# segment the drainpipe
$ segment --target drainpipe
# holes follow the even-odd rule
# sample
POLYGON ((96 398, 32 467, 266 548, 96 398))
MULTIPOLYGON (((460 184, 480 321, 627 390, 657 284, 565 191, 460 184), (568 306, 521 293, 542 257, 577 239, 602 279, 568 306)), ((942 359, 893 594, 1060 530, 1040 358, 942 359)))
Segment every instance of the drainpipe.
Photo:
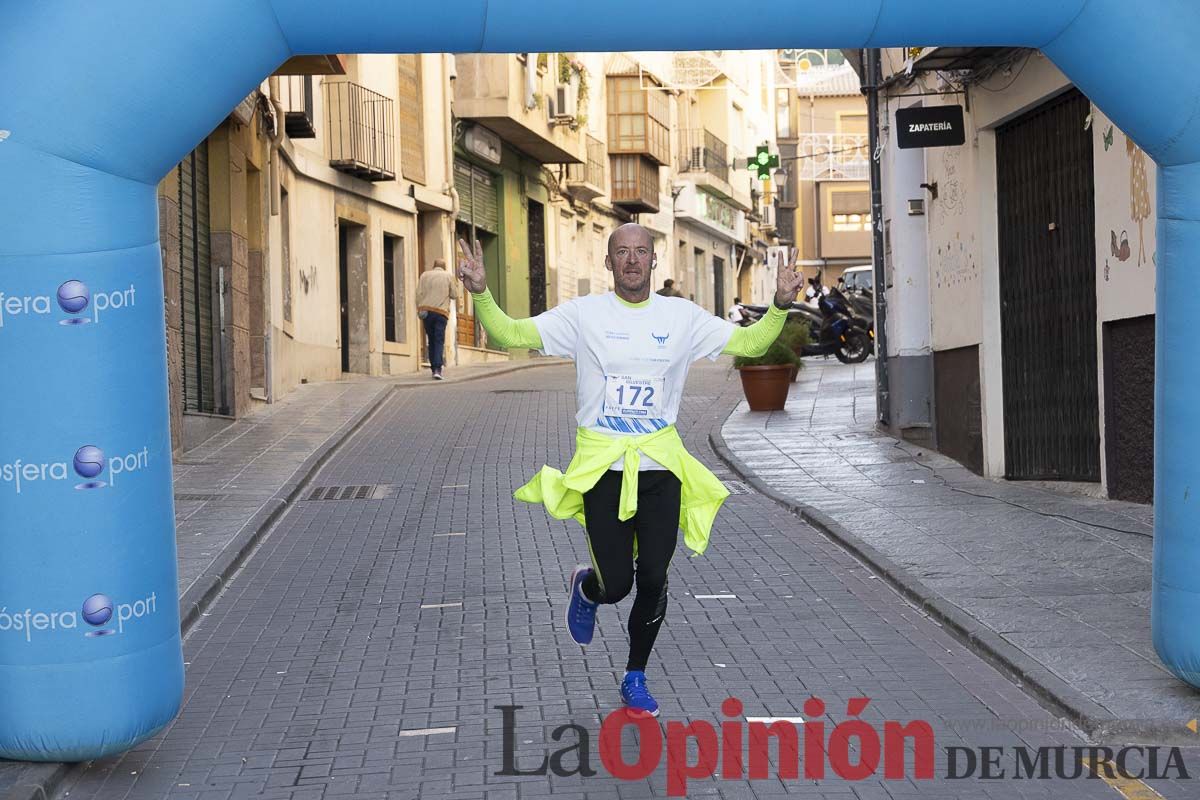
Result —
MULTIPOLYGON (((821 235, 820 212, 820 197, 821 189, 820 182, 814 178, 811 182, 812 189, 810 196, 813 223, 812 236, 812 253, 814 262, 821 261, 821 235)), ((815 117, 815 96, 810 93, 810 125, 809 132, 811 136, 816 136, 815 117)), ((821 269, 823 280, 823 263, 821 269)))
POLYGON ((865 54, 863 92, 867 94, 870 162, 871 204, 872 216, 876 350, 877 416, 880 425, 887 427, 890 420, 890 395, 887 342, 887 290, 885 279, 882 203, 881 196, 881 173, 878 128, 879 123, 878 92, 882 80, 879 49, 866 49, 865 54))
MULTIPOLYGON (((454 127, 453 102, 456 77, 456 66, 453 54, 443 52, 444 95, 447 107, 444 117, 445 160, 446 164, 446 180, 443 186, 443 193, 449 195, 452 201, 452 208, 447 222, 448 234, 448 252, 446 260, 452 275, 456 275, 457 252, 456 221, 460 208, 461 199, 456 189, 454 179, 454 127)), ((452 333, 454 364, 459 365, 459 346, 457 334, 457 306, 453 306, 452 319, 453 324, 452 333)), ((464 285, 461 292, 461 301, 464 309, 468 302, 467 293, 464 285)), ((419 329, 418 336, 422 335, 419 329)))
MULTIPOLYGON (((271 76, 268 81, 269 99, 275 114, 275 125, 268 152, 268 172, 270 203, 270 216, 274 217, 280 215, 280 172, 279 161, 284 132, 284 110, 280 99, 279 80, 278 76, 271 76)), ((263 270, 264 291, 264 332, 266 400, 269 404, 274 402, 273 381, 273 317, 273 300, 270 276, 272 276, 268 258, 263 270)))

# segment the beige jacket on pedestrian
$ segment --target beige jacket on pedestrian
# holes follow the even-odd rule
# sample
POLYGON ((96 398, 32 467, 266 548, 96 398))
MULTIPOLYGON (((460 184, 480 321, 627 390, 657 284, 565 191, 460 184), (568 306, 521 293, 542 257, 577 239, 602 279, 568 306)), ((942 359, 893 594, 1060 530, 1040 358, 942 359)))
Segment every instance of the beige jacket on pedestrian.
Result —
POLYGON ((441 259, 436 259, 432 268, 421 275, 417 286, 416 299, 418 311, 423 310, 449 318, 451 303, 460 297, 456 279, 445 268, 445 262, 441 259))

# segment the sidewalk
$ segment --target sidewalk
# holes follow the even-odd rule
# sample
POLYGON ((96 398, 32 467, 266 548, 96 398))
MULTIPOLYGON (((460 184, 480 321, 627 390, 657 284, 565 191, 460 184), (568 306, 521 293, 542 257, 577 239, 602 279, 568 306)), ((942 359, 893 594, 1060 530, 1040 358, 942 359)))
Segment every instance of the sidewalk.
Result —
MULTIPOLYGON (((448 369, 445 381, 432 382, 427 371, 411 375, 375 378, 368 377, 301 385, 279 401, 233 423, 174 461, 174 478, 181 626, 186 633, 262 536, 300 494, 308 478, 349 434, 362 425, 393 391, 417 387, 441 387, 536 367, 566 363, 558 359, 539 358, 523 361, 448 369)), ((69 765, 14 762, 0 759, 0 800, 24 800, 49 796, 69 765)))
POLYGON ((783 412, 750 413, 743 401, 713 439, 718 452, 759 489, 784 502, 868 563, 897 589, 1057 711, 1095 736, 1194 744, 1199 740, 1183 726, 1200 715, 1200 694, 1167 672, 1157 658, 1149 636, 1153 507, 1067 494, 1033 485, 984 479, 952 460, 882 434, 875 429, 874 363, 846 366, 808 360, 783 412))

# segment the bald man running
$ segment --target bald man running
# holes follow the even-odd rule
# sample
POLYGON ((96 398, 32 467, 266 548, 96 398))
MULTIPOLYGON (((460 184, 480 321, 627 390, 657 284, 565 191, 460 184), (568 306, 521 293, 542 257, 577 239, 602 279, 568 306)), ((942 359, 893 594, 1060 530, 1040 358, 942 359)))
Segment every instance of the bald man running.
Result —
POLYGON ((717 478, 685 449, 675 426, 689 365, 704 356, 714 360, 721 354, 754 356, 763 354, 782 329, 788 309, 804 280, 794 266, 779 270, 774 304, 764 317, 749 327, 737 327, 685 299, 651 293, 651 275, 657 264, 650 233, 638 224, 621 225, 609 238, 605 267, 614 273, 615 292, 578 297, 530 319, 512 320, 496 305, 487 288, 482 249, 476 242, 474 253, 462 240, 459 275, 474 298, 475 314, 495 346, 531 349, 575 360, 577 373, 577 449, 565 473, 547 466, 514 494, 520 500, 544 504, 552 517, 573 518, 583 524, 593 564, 577 566, 570 578, 565 622, 572 639, 582 646, 592 642, 597 605, 617 603, 637 587, 628 623, 630 650, 619 693, 631 712, 658 716, 659 706, 647 688, 645 670, 666 609, 668 569, 682 528, 686 546, 698 555, 706 549, 715 515, 729 493, 717 478))

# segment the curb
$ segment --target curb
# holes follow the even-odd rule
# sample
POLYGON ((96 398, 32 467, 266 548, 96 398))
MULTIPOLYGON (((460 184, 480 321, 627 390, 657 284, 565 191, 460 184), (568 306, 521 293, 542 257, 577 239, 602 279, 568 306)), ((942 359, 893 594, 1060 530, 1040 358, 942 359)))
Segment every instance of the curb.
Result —
POLYGON ((48 800, 57 786, 73 767, 75 764, 57 762, 25 767, 17 783, 0 794, 0 800, 48 800))
POLYGON ((1198 739, 1178 720, 1147 719, 1143 720, 1120 719, 1081 693, 1023 651, 1005 640, 982 623, 928 588, 902 566, 858 537, 820 510, 792 499, 766 484, 729 449, 718 426, 709 436, 709 442, 717 456, 736 474, 757 491, 802 519, 867 566, 903 597, 940 625, 970 650, 985 660, 1049 711, 1077 726, 1091 741, 1108 744, 1150 744, 1196 746, 1198 739))
MULTIPOLYGON (((293 504, 317 472, 351 435, 357 432, 395 392, 406 389, 431 387, 436 384, 431 383, 392 384, 383 389, 377 398, 350 418, 298 467, 295 473, 275 494, 242 528, 235 537, 180 597, 181 634, 186 634, 225 586, 229 577, 239 569, 263 537, 293 504)), ((40 764, 27 763, 16 784, 0 792, 0 800, 49 800, 68 773, 79 763, 51 762, 40 764)), ((530 363, 517 364, 484 373, 445 380, 443 386, 486 379, 537 367, 558 366, 568 362, 537 359, 530 363)))

